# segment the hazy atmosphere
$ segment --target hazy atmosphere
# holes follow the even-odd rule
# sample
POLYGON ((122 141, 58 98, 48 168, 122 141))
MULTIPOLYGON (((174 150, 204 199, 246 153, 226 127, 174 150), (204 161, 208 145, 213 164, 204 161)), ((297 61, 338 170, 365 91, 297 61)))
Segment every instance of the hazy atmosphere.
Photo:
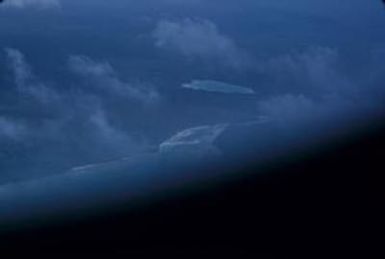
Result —
POLYGON ((298 139, 305 136, 318 139, 340 128, 349 127, 382 114, 385 102, 385 10, 381 1, 357 0, 325 1, 305 0, 119 0, 8 0, 0 4, 0 185, 57 175, 91 165, 150 154, 168 159, 199 157, 201 162, 210 157, 232 157, 231 150, 240 150, 251 134, 240 135, 238 128, 249 129, 255 142, 265 141, 264 146, 274 145, 277 138, 288 135, 298 139))

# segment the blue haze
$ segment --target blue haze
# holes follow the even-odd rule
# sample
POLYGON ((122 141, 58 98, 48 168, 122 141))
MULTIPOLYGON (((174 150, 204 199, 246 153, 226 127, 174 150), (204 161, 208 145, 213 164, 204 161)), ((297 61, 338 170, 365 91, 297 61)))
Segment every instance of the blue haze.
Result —
MULTIPOLYGON (((104 165, 102 172, 108 171, 108 163, 130 159, 119 167, 119 171, 144 171, 148 175, 176 159, 172 154, 163 154, 160 148, 180 134, 201 127, 209 131, 220 125, 227 125, 223 135, 207 144, 201 137, 181 143, 170 143, 179 157, 203 152, 199 157, 205 163, 210 163, 211 150, 215 150, 215 161, 221 153, 227 158, 241 159, 234 153, 246 150, 248 139, 261 143, 260 153, 251 156, 265 157, 278 142, 303 145, 303 142, 292 143, 299 136, 304 136, 304 142, 311 143, 359 123, 383 115, 385 91, 385 8, 381 1, 355 0, 259 0, 89 0, 15 1, 9 0, 0 9, 0 185, 0 197, 11 203, 14 198, 29 194, 14 194, 19 182, 34 180, 31 190, 42 188, 47 181, 56 186, 76 169, 85 165, 104 165), (193 91, 182 86, 194 81, 213 81, 235 86, 246 86, 256 94, 245 95, 216 92, 193 91), (42 185, 35 184, 44 178, 42 185)), ((103 174, 97 173, 92 177, 102 183, 103 174)), ((139 178, 126 176, 129 182, 139 178)))

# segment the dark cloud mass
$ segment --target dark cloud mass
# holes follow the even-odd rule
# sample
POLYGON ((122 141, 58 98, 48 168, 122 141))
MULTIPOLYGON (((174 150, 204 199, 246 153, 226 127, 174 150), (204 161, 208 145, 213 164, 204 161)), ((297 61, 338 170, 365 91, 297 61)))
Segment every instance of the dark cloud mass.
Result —
POLYGON ((337 6, 331 1, 282 1, 214 1, 193 0, 101 1, 12 0, 4 2, 0 10, 0 85, 0 183, 30 179, 59 174, 84 165, 93 165, 128 157, 155 158, 156 162, 140 162, 147 165, 159 165, 159 159, 170 159, 229 156, 229 147, 224 151, 215 141, 228 133, 242 145, 241 129, 247 128, 254 133, 251 139, 265 143, 288 135, 292 137, 308 135, 310 139, 321 139, 325 131, 332 132, 383 112, 385 92, 384 84, 385 16, 372 2, 364 6, 357 25, 357 15, 351 8, 364 5, 359 0, 343 1, 337 6))

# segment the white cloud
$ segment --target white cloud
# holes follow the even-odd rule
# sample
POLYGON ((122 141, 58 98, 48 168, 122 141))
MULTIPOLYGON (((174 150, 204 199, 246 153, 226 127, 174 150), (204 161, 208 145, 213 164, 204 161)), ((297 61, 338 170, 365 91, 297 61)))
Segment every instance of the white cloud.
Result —
POLYGON ((208 125, 191 128, 186 129, 180 132, 173 136, 169 139, 160 144, 159 149, 160 153, 167 156, 172 155, 172 157, 176 156, 183 159, 185 161, 191 158, 194 162, 196 160, 192 159, 198 157, 207 158, 211 158, 212 156, 216 156, 220 154, 220 150, 214 146, 213 142, 218 138, 227 127, 227 124, 220 124, 216 125, 208 125))
POLYGON ((341 72, 339 67, 340 57, 338 51, 334 49, 323 47, 312 47, 302 52, 290 54, 271 59, 261 64, 260 70, 265 73, 271 76, 275 82, 274 86, 283 88, 282 90, 296 91, 299 90, 313 95, 326 94, 336 94, 341 95, 350 94, 354 94, 356 87, 354 83, 346 76, 341 72))
POLYGON ((137 143, 134 142, 132 138, 123 131, 113 126, 108 119, 107 114, 101 109, 99 109, 89 116, 89 121, 91 128, 94 128, 95 135, 95 139, 98 139, 101 144, 105 147, 108 147, 113 150, 124 150, 128 153, 137 143))
POLYGON ((36 78, 30 66, 26 61, 23 53, 16 49, 6 48, 5 52, 7 56, 7 63, 13 74, 14 82, 16 86, 19 93, 29 95, 42 102, 48 102, 57 101, 58 96, 55 91, 51 89, 45 84, 36 78))
POLYGON ((85 80, 89 81, 92 85, 106 92, 114 95, 123 97, 139 101, 145 104, 151 104, 157 102, 159 98, 159 96, 157 92, 151 88, 136 84, 131 84, 123 81, 119 79, 116 73, 110 64, 106 62, 99 62, 95 61, 88 57, 84 56, 71 56, 68 62, 70 70, 78 75, 82 76, 85 80))
POLYGON ((261 63, 260 71, 271 76, 273 82, 270 87, 277 89, 282 93, 271 96, 259 102, 258 106, 261 113, 284 125, 288 128, 292 126, 303 127, 305 122, 308 126, 321 127, 331 125, 341 126, 341 122, 350 117, 358 118, 360 115, 365 116, 370 110, 375 108, 376 98, 370 97, 373 90, 367 87, 366 83, 360 82, 354 82, 353 77, 343 73, 341 67, 341 58, 337 50, 326 48, 311 48, 300 53, 296 53, 268 60, 266 63, 261 63))
POLYGON ((215 92, 219 93, 232 94, 245 94, 249 95, 251 94, 255 94, 254 90, 253 89, 241 86, 235 85, 230 84, 222 82, 210 80, 194 80, 190 83, 187 83, 182 85, 183 89, 184 88, 200 91, 215 92))
POLYGON ((55 8, 60 7, 60 1, 58 0, 6 0, 4 4, 5 6, 19 8, 33 7, 42 8, 55 8))
POLYGON ((175 51, 187 57, 196 58, 203 60, 213 60, 221 63, 227 66, 238 68, 243 67, 247 62, 247 55, 239 48, 237 46, 232 39, 220 33, 216 25, 212 22, 208 20, 192 19, 185 19, 181 21, 175 21, 163 20, 158 23, 152 35, 155 40, 155 45, 159 48, 175 51))
POLYGON ((266 100, 261 101, 259 104, 260 112, 277 123, 284 125, 288 128, 294 125, 297 126, 298 123, 304 122, 308 122, 313 120, 319 120, 323 112, 326 112, 326 108, 329 108, 323 106, 323 103, 318 103, 307 97, 301 94, 297 95, 288 94, 284 95, 275 96, 266 100))
MULTIPOLYGON (((28 64, 23 53, 15 49, 6 49, 6 63, 12 73, 14 91, 6 98, 12 106, 9 110, 6 103, 3 107, 6 114, 0 116, 0 141, 6 141, 7 145, 0 145, 0 154, 5 158, 1 161, 2 171, 8 168, 26 175, 36 169, 38 174, 44 173, 48 174, 68 168, 77 163, 102 161, 128 155, 143 148, 144 142, 141 136, 132 137, 130 131, 124 126, 118 125, 111 118, 112 113, 106 106, 104 102, 105 94, 100 94, 90 91, 84 91, 79 88, 74 91, 56 87, 56 83, 51 88, 34 74, 32 66, 28 64), (20 140, 22 137, 22 143, 8 140, 20 140)), ((83 67, 86 74, 97 79, 107 77, 103 82, 119 84, 124 84, 108 78, 109 73, 107 68, 102 65, 96 65, 83 67)))
POLYGON ((0 139, 4 138, 9 139, 16 140, 20 138, 25 133, 25 129, 23 125, 19 123, 15 122, 3 117, 0 117, 0 139))

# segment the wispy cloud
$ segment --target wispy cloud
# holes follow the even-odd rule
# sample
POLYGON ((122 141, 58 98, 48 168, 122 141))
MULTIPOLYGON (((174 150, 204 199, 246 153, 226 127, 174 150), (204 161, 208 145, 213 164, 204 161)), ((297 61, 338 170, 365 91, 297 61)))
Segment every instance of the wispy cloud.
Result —
POLYGON ((222 82, 210 80, 193 80, 192 82, 183 84, 182 87, 188 89, 199 91, 213 92, 227 94, 242 94, 251 95, 255 94, 254 90, 250 88, 242 86, 235 85, 222 82))
POLYGON ((239 48, 231 38, 221 33, 215 24, 209 20, 195 19, 186 19, 178 21, 163 20, 158 23, 152 34, 155 41, 155 45, 159 48, 174 51, 189 58, 197 58, 203 60, 208 60, 215 61, 230 67, 237 68, 243 67, 248 61, 247 55, 239 48))
POLYGON ((272 87, 282 87, 283 93, 286 89, 292 91, 302 91, 313 95, 322 94, 341 94, 354 93, 357 87, 348 76, 341 71, 341 61, 338 50, 326 47, 311 47, 300 52, 296 52, 289 54, 272 58, 261 63, 261 72, 267 74, 272 80, 272 87))
POLYGON ((227 128, 227 124, 219 124, 217 125, 208 125, 191 128, 186 129, 178 133, 162 143, 161 143, 159 148, 162 155, 169 156, 176 158, 182 159, 185 161, 189 159, 195 161, 194 158, 199 157, 207 159, 220 154, 219 149, 215 147, 213 143, 223 131, 227 128))
POLYGON ((60 1, 58 0, 8 0, 6 1, 5 1, 4 5, 9 7, 20 8, 32 7, 43 8, 56 8, 60 7, 60 1))
MULTIPOLYGON (((0 117, 0 143, 0 155, 6 155, 0 162, 3 172, 9 164, 15 172, 15 166, 20 169, 20 174, 26 174, 35 168, 42 173, 50 174, 84 161, 102 161, 127 155, 134 151, 142 148, 143 139, 134 138, 124 129, 118 126, 110 118, 110 112, 104 105, 104 95, 93 92, 81 91, 73 92, 55 88, 37 77, 33 71, 33 67, 28 63, 23 53, 17 49, 5 48, 6 58, 6 63, 12 74, 14 90, 15 94, 8 97, 8 101, 17 105, 16 112, 9 112, 5 115, 0 117), (49 164, 53 172, 49 172, 45 167, 49 164), (12 161, 16 162, 13 166, 12 161)), ((123 83, 113 78, 107 66, 92 63, 92 65, 81 67, 84 74, 91 77, 100 83, 100 88, 104 83, 117 88, 112 91, 123 91, 123 83)), ((143 94, 135 97, 143 101, 147 96, 143 94)), ((130 88, 127 93, 132 97, 130 88)))
POLYGON ((380 108, 381 104, 380 97, 374 93, 379 89, 375 87, 368 87, 370 76, 357 80, 351 75, 344 73, 342 67, 342 60, 337 50, 329 48, 311 48, 302 52, 291 54, 271 59, 265 62, 261 62, 260 72, 272 78, 268 85, 274 90, 282 93, 273 95, 262 100, 259 103, 260 112, 289 127, 296 126, 300 126, 307 122, 307 126, 318 127, 322 127, 331 124, 337 126, 341 124, 343 120, 349 117, 355 117, 364 116, 380 108))
POLYGON ((12 121, 4 117, 0 117, 0 140, 4 138, 6 139, 17 140, 25 133, 25 130, 24 126, 20 124, 15 121, 12 121))
POLYGON ((143 85, 125 82, 118 78, 117 73, 109 63, 105 62, 98 62, 86 56, 71 56, 69 59, 68 64, 71 71, 82 77, 87 81, 89 81, 92 87, 96 87, 101 90, 119 97, 127 98, 138 101, 145 104, 151 104, 157 102, 159 98, 158 93, 153 89, 143 85))
POLYGON ((42 102, 57 101, 58 95, 44 83, 37 78, 29 64, 25 60, 24 54, 19 51, 20 50, 10 48, 6 48, 5 52, 7 56, 8 65, 12 72, 15 84, 19 93, 29 95, 33 97, 42 102))

